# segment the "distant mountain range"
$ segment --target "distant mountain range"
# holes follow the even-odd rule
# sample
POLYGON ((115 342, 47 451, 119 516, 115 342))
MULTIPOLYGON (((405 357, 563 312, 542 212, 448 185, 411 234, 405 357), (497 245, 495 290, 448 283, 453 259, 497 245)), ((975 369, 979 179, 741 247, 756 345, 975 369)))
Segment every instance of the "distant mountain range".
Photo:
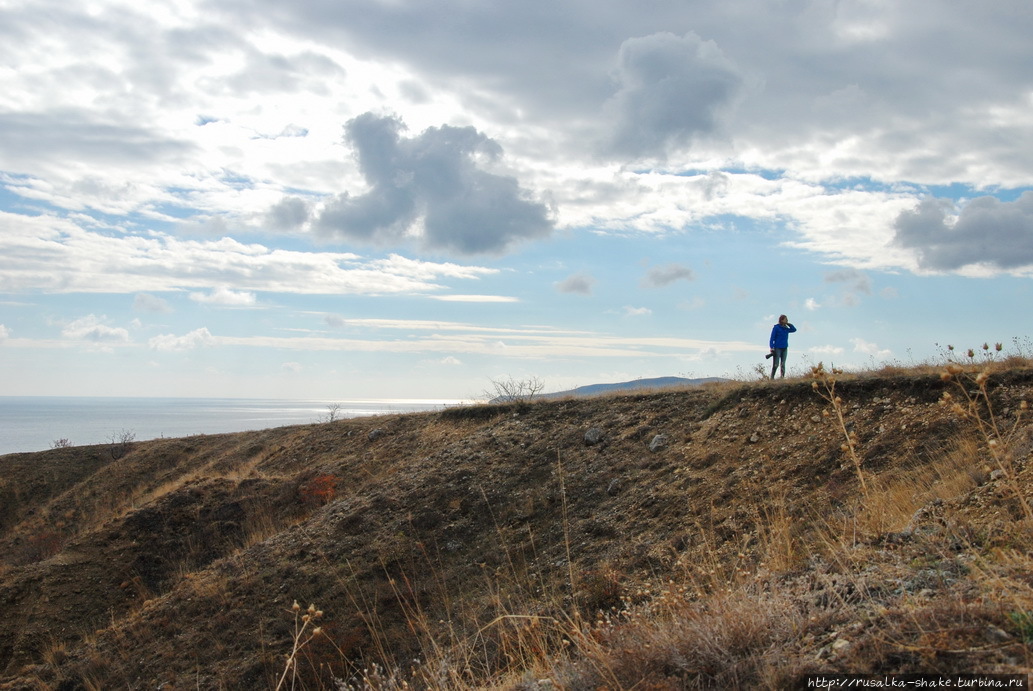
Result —
POLYGON ((718 377, 696 378, 688 378, 670 376, 656 378, 638 379, 625 382, 587 385, 564 391, 539 395, 535 398, 560 398, 572 396, 578 397, 589 396, 621 391, 648 390, 675 387, 700 386, 707 383, 727 381, 727 379, 718 377))

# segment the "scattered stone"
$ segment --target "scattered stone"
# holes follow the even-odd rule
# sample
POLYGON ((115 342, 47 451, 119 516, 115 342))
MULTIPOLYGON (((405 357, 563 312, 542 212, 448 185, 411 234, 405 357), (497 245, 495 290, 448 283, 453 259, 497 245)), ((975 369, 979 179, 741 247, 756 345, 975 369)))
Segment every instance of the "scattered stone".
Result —
POLYGON ((654 453, 659 451, 666 447, 668 440, 665 434, 657 434, 651 441, 649 445, 649 450, 654 453))
POLYGON ((849 640, 842 638, 837 638, 831 645, 831 650, 834 656, 841 654, 850 648, 852 644, 849 640))
POLYGON ((1012 639, 1011 635, 998 627, 991 625, 986 630, 987 637, 993 642, 998 643, 1008 642, 1012 639))
POLYGON ((605 492, 610 496, 615 496, 621 492, 622 486, 619 478, 614 478, 609 484, 605 492))
POLYGON ((381 437, 385 434, 384 430, 380 428, 377 428, 372 430, 368 433, 368 437, 369 441, 375 441, 381 437))
POLYGON ((751 443, 758 443, 760 439, 760 436, 755 432, 750 436, 749 441, 751 443))
POLYGON ((592 446, 600 443, 603 439, 603 433, 599 428, 593 427, 584 434, 584 440, 587 445, 592 446))

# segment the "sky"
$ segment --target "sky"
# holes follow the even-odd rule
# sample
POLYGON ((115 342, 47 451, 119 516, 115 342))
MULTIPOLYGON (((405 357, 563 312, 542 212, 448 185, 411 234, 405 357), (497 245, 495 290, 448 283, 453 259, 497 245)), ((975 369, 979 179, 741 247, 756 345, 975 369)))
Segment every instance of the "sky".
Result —
POLYGON ((325 399, 477 399, 499 382, 540 381, 546 391, 660 376, 756 378, 780 313, 799 329, 790 338, 789 373, 798 375, 817 363, 855 369, 941 361, 950 346, 962 349, 1001 342, 1007 352, 1030 355, 1033 248, 1033 5, 1026 0, 560 0, 290 0, 33 0, 0 0, 0 395, 239 397, 325 399))

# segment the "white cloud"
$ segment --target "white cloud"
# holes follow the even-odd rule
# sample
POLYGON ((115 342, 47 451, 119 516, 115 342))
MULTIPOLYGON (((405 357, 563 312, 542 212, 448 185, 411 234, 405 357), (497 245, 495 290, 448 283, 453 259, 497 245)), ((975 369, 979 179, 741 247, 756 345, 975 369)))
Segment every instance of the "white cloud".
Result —
POLYGON ((162 298, 145 293, 139 293, 134 297, 133 308, 135 311, 165 314, 173 312, 172 308, 168 301, 162 298))
POLYGON ((825 345, 823 346, 816 346, 807 348, 807 352, 817 355, 838 355, 843 353, 844 349, 841 346, 825 345))
POLYGON ((10 335, 10 331, 4 324, 0 324, 0 342, 6 340, 10 335))
POLYGON ((170 334, 156 336, 149 339, 148 346, 153 350, 169 352, 176 352, 192 350, 200 347, 211 346, 215 344, 215 339, 206 327, 202 327, 181 336, 170 334))
POLYGON ((107 235, 52 216, 27 217, 0 211, 0 290, 10 293, 36 291, 47 293, 95 292, 120 293, 208 289, 217 297, 231 284, 239 294, 254 291, 308 294, 373 294, 423 293, 439 290, 441 279, 467 280, 498 272, 490 268, 410 259, 393 254, 386 258, 365 259, 352 253, 295 251, 242 243, 227 237, 216 240, 185 240, 155 232, 144 235, 107 235), (52 271, 54 266, 64 267, 61 272, 52 271))
MULTIPOLYGON (((433 331, 428 335, 403 334, 389 339, 377 334, 375 338, 333 338, 313 336, 276 337, 272 336, 219 336, 219 346, 236 346, 317 352, 422 353, 440 353, 444 357, 466 354, 489 355, 504 353, 508 357, 524 358, 589 357, 615 357, 656 358, 676 354, 681 357, 700 351, 710 349, 725 353, 756 351, 756 344, 739 341, 712 341, 692 338, 620 336, 591 332, 568 332, 545 329, 495 329, 455 324, 437 324, 412 322, 407 331, 433 331)), ((400 322, 386 328, 406 329, 400 322)))
POLYGON ((652 313, 652 309, 645 307, 624 306, 624 315, 627 317, 635 317, 650 316, 652 313))
POLYGON ((810 311, 814 311, 818 310, 821 306, 816 299, 812 298, 807 298, 804 303, 804 308, 810 311))
POLYGON ((849 340, 854 346, 854 352, 862 353, 873 357, 878 360, 886 359, 892 355, 892 351, 888 349, 882 349, 877 344, 866 341, 860 338, 854 338, 849 340))
POLYGON ((294 374, 300 373, 304 369, 300 363, 293 361, 290 361, 282 363, 281 368, 283 371, 294 374))
POLYGON ((517 298, 508 296, 490 295, 432 295, 431 298, 435 300, 447 302, 487 303, 515 303, 521 301, 517 298))
POLYGON ((254 306, 256 302, 256 298, 254 293, 234 291, 224 286, 222 286, 206 294, 202 293, 191 293, 189 298, 195 301, 204 304, 232 307, 254 306))
MULTIPOLYGON (((268 317, 234 323, 235 345, 204 356, 221 375, 202 382, 212 391, 225 384, 241 349, 356 351, 402 382, 411 363, 461 357, 470 373, 490 359, 570 357, 536 365, 570 372, 642 370, 710 348, 728 360, 739 356, 735 345, 638 339, 647 308, 634 308, 636 288, 669 286, 646 301, 673 336, 692 330, 671 320, 673 309, 697 308, 710 333, 731 337, 768 330, 750 317, 772 289, 770 266, 784 268, 783 296, 805 309, 856 306, 856 321, 885 324, 886 343, 859 346, 876 354, 940 339, 937 313, 923 309, 931 287, 950 305, 973 300, 1002 307, 982 315, 987 331, 1010 328, 1002 314, 1020 313, 1021 292, 958 276, 1033 276, 1031 232, 1033 17, 1021 1, 948 3, 925 0, 658 2, 642 7, 614 0, 521 3, 305 1, 159 1, 142 9, 124 0, 0 2, 0 63, 9 65, 0 99, 0 294, 33 304, 0 304, 0 321, 18 332, 3 343, 31 359, 36 347, 66 356, 69 372, 89 365, 73 359, 84 343, 130 345, 163 314, 154 348, 197 348, 202 301, 261 304, 268 317), (75 328, 82 340, 46 336, 87 313, 109 316, 75 328), (868 295, 888 296, 886 283, 900 291, 893 310, 878 310, 868 295), (592 309, 579 309, 571 295, 591 295, 592 309), (446 260, 476 254, 485 261, 446 260)), ((283 362, 307 358, 264 353, 252 361, 264 379, 283 362)), ((18 373, 26 390, 46 385, 47 364, 18 373)), ((830 322, 815 323, 807 341, 838 343, 830 322)), ((172 377, 204 376, 184 357, 179 372, 153 351, 172 377)))
MULTIPOLYGON (((857 267, 917 269, 916 249, 893 242, 898 214, 915 207, 926 185, 956 182, 979 190, 1030 185, 1029 76, 1019 67, 1033 60, 1029 17, 1007 2, 974 13, 921 0, 905 4, 850 3, 784 12, 761 0, 692 6, 664 2, 645 13, 618 3, 483 7, 447 0, 435 8, 389 3, 357 8, 346 2, 329 10, 305 2, 287 7, 259 0, 244 23, 231 3, 214 15, 190 0, 145 15, 103 0, 87 8, 47 1, 4 13, 5 51, 34 68, 11 74, 0 100, 5 185, 16 194, 75 210, 231 229, 246 226, 282 232, 321 220, 350 237, 406 242, 419 238, 442 251, 493 252, 548 235, 552 210, 564 226, 668 232, 723 212, 786 221, 793 232, 785 240, 857 267), (666 158, 665 176, 598 162, 587 143, 606 134, 612 155, 666 158), (765 178, 745 171, 780 171, 766 192, 744 188, 765 178), (389 112, 404 113, 413 133, 391 132, 389 112), (408 199, 416 206, 400 216, 377 203, 408 199), (360 157, 352 161, 339 133, 351 121, 350 144, 360 157), (88 50, 90 66, 76 59, 88 50)), ((116 283, 139 270, 108 280, 97 270, 91 282, 72 275, 64 290, 116 283)), ((959 261, 956 255, 922 257, 926 269, 959 261)), ((988 257, 991 272, 1009 257, 988 257)))
POLYGON ((105 324, 106 317, 101 317, 91 314, 66 324, 62 329, 62 336, 66 339, 91 342, 101 344, 108 344, 127 343, 131 340, 127 329, 119 327, 112 327, 105 324))

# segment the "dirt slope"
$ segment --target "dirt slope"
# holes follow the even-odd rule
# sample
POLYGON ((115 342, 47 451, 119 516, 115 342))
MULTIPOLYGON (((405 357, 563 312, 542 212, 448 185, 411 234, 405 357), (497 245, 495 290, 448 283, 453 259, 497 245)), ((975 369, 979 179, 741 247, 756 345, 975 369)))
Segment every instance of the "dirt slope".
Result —
POLYGON ((542 650, 532 666, 508 652, 499 612, 555 622, 637 607, 647 611, 663 583, 678 583, 686 607, 706 603, 727 581, 745 600, 769 602, 778 590, 797 617, 817 607, 779 641, 757 640, 736 658, 752 660, 778 643, 782 662, 735 673, 776 689, 812 671, 1029 670, 1033 637, 1033 580, 1019 573, 1033 541, 1016 491, 1029 493, 1030 430, 1016 412, 1033 394, 1033 373, 1016 369, 992 376, 993 411, 1007 428, 1012 475, 998 473, 972 420, 940 403, 943 392, 961 390, 935 375, 907 374, 840 381, 835 388, 869 485, 862 489, 836 417, 809 381, 742 385, 606 397, 462 408, 242 433, 134 443, 126 454, 103 445, 0 457, 0 605, 0 688, 275 688, 294 640, 293 602, 318 604, 323 635, 306 646, 295 683, 301 688, 334 688, 335 680, 356 680, 375 662, 389 668, 419 667, 434 653, 462 667, 445 649, 476 640, 477 668, 458 671, 474 687, 507 679, 512 688, 546 688, 540 678, 568 688, 631 688, 689 688, 725 674, 694 661, 650 663, 625 640, 631 625, 609 622, 592 634, 600 646, 612 644, 606 678, 567 652, 542 650), (834 560, 817 547, 848 520, 856 540, 834 560), (1002 554, 1007 549, 1012 567, 972 569, 971 555, 1002 554), (903 610, 929 625, 890 624, 903 610), (965 626, 941 622, 957 614, 965 626))

